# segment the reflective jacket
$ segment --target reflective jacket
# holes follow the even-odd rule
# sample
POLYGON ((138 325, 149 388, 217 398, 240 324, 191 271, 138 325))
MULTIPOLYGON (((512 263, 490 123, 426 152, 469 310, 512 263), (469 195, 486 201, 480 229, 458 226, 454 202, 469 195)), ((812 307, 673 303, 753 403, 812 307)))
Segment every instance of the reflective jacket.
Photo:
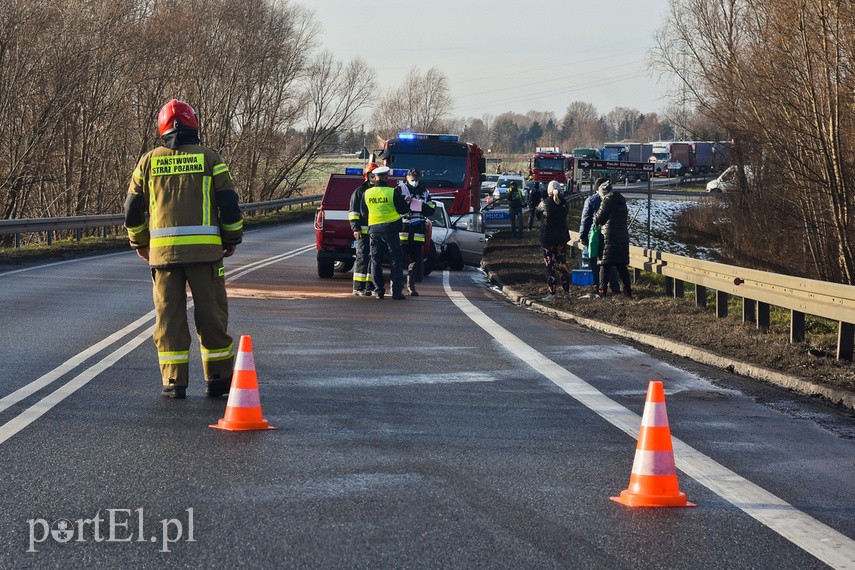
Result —
POLYGON ((359 232, 364 235, 368 235, 368 224, 367 215, 364 216, 361 207, 365 191, 372 186, 370 182, 366 181, 356 188, 352 194, 350 200, 348 217, 352 231, 359 232))
POLYGON ((243 223, 233 181, 227 166, 215 150, 196 144, 185 144, 173 149, 161 146, 145 154, 139 161, 131 179, 125 206, 125 221, 131 245, 136 249, 149 247, 149 266, 160 267, 197 263, 215 262, 223 258, 223 248, 241 243, 243 223))
POLYGON ((426 238, 426 219, 430 217, 435 211, 436 207, 435 203, 431 200, 430 193, 423 187, 413 187, 406 183, 406 188, 414 200, 409 205, 409 211, 403 215, 403 228, 399 238, 403 241, 410 241, 410 236, 414 242, 424 242, 426 238), (414 210, 415 207, 421 208, 418 210, 414 210), (414 205, 419 201, 419 206, 414 205))

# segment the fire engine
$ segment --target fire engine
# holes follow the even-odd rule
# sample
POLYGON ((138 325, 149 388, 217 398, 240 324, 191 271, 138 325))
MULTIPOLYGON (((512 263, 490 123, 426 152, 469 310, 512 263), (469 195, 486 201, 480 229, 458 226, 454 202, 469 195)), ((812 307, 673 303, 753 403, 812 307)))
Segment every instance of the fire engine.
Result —
POLYGON ((539 181, 545 184, 554 180, 566 185, 567 179, 567 173, 573 171, 574 165, 574 160, 571 155, 559 152, 558 147, 537 147, 535 154, 531 157, 529 171, 535 181, 539 181))
POLYGON ((434 200, 443 200, 450 215, 460 215, 481 210, 479 197, 481 182, 485 180, 486 162, 481 149, 476 144, 460 142, 458 135, 403 132, 384 142, 384 151, 388 151, 393 157, 391 167, 397 171, 406 171, 411 168, 417 168, 421 173, 420 183, 426 187, 434 200))

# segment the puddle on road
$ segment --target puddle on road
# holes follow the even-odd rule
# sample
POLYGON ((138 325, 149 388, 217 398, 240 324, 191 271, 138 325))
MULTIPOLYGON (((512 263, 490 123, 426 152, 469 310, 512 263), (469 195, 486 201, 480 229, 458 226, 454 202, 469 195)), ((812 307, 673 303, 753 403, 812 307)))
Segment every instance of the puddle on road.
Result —
POLYGON ((269 300, 273 299, 296 300, 302 300, 312 298, 348 298, 353 296, 350 291, 344 292, 332 292, 324 290, 309 290, 289 289, 285 290, 265 289, 243 288, 227 287, 227 293, 229 298, 240 299, 260 299, 269 300))

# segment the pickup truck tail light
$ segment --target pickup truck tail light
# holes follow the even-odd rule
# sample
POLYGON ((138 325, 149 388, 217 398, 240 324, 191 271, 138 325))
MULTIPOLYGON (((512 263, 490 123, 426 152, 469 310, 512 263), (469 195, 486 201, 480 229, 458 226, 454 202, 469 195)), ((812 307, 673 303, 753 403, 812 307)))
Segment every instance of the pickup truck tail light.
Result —
POLYGON ((323 230, 324 220, 324 211, 319 209, 316 214, 314 225, 315 231, 319 231, 323 230))

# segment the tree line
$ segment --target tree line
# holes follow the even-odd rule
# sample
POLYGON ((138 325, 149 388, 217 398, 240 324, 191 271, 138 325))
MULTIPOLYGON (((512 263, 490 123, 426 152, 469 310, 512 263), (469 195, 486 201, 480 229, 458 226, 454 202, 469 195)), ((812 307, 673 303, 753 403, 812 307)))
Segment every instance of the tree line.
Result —
POLYGON ((294 4, 265 0, 0 0, 0 219, 120 212, 131 172, 138 156, 159 143, 155 122, 160 107, 172 97, 189 101, 199 114, 201 141, 219 150, 228 161, 244 201, 286 197, 300 186, 320 148, 355 124, 358 113, 369 104, 371 91, 367 64, 361 61, 339 62, 319 47, 318 30, 310 11, 294 4))
POLYGON ((414 67, 401 86, 374 98, 368 65, 359 59, 341 63, 322 49, 312 12, 294 3, 269 0, 0 0, 0 217, 4 219, 120 212, 130 173, 139 155, 157 144, 156 114, 171 97, 190 101, 200 115, 202 140, 226 157, 245 202, 285 197, 302 187, 320 153, 369 147, 401 129, 462 133, 462 138, 498 153, 531 152, 535 146, 587 147, 610 141, 671 139, 676 125, 685 139, 733 140, 733 159, 740 167, 740 190, 727 197, 725 213, 714 225, 726 250, 757 259, 784 251, 805 262, 800 272, 826 280, 855 283, 855 73, 855 3, 836 0, 715 0, 672 0, 669 22, 660 30, 652 57, 655 67, 680 83, 666 118, 621 107, 601 115, 592 103, 571 102, 561 118, 550 112, 454 118, 447 79, 438 68, 422 73, 414 67), (362 113, 369 112, 368 134, 362 113))

